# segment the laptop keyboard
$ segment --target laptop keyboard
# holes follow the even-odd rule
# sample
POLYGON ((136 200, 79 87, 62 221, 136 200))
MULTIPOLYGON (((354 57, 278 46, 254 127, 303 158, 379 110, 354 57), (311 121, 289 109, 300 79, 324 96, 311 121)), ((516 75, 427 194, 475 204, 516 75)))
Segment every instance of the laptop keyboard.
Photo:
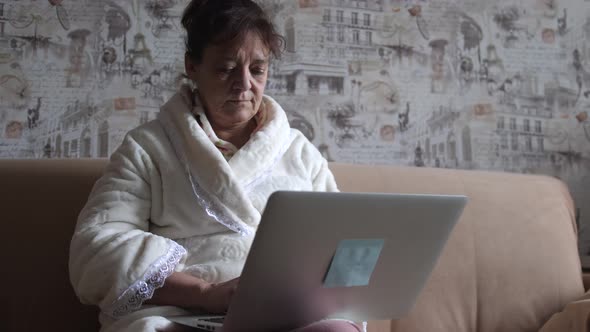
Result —
POLYGON ((218 317, 202 318, 199 320, 204 321, 215 323, 223 323, 223 322, 225 318, 224 316, 220 316, 218 317))

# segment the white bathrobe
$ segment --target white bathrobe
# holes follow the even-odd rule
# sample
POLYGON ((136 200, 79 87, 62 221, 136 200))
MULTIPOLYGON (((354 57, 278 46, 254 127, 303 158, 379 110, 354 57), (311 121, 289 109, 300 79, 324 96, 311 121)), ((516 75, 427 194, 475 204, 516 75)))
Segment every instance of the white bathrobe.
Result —
POLYGON ((318 151, 299 131, 290 128, 284 111, 272 98, 264 96, 262 106, 267 110, 267 121, 228 162, 195 120, 193 107, 202 107, 192 97, 191 89, 184 85, 161 109, 158 118, 129 132, 120 146, 113 154, 102 178, 95 184, 88 201, 79 216, 70 251, 70 276, 74 289, 83 303, 100 306, 103 331, 152 331, 172 324, 164 317, 187 313, 178 307, 143 305, 174 271, 183 271, 210 282, 222 282, 239 276, 267 199, 272 192, 280 190, 337 191, 336 184, 325 160, 318 151))

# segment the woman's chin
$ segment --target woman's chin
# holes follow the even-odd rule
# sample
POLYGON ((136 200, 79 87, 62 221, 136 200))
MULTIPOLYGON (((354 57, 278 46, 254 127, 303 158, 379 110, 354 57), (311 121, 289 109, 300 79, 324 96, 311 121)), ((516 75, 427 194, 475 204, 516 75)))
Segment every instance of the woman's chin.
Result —
POLYGON ((253 103, 250 101, 227 101, 224 106, 226 107, 224 108, 237 109, 250 109, 253 107, 253 103))
POLYGON ((229 115, 233 118, 237 119, 241 119, 245 121, 250 119, 256 113, 253 109, 253 105, 250 103, 234 103, 230 104, 226 104, 224 108, 224 113, 229 115))

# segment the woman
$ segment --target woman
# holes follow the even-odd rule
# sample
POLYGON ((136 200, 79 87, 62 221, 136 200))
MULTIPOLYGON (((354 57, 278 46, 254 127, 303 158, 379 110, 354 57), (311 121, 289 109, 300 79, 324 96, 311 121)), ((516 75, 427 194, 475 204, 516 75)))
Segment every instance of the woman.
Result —
MULTIPOLYGON (((81 213, 71 245, 70 273, 73 286, 82 302, 100 305, 103 331, 152 331, 179 328, 165 318, 190 312, 221 313, 227 309, 267 199, 276 190, 337 191, 336 184, 326 162, 314 146, 299 132, 290 128, 285 113, 273 99, 264 95, 270 58, 281 54, 282 40, 259 6, 248 0, 192 0, 183 14, 182 23, 187 32, 185 66, 187 75, 197 88, 183 87, 162 107, 157 119, 129 132, 122 144, 113 154, 104 175, 95 185, 88 201, 81 213)), ((301 328, 306 331, 358 331, 358 326, 342 321, 323 321, 301 328)))

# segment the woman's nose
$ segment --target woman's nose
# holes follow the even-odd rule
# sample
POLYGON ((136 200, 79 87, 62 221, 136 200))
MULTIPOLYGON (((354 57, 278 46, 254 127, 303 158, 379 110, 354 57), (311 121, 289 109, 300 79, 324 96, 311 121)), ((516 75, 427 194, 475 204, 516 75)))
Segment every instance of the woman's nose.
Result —
POLYGON ((246 69, 239 71, 236 75, 235 82, 234 80, 233 85, 234 89, 242 91, 246 91, 251 89, 252 84, 251 83, 251 76, 249 71, 246 67, 246 69))

